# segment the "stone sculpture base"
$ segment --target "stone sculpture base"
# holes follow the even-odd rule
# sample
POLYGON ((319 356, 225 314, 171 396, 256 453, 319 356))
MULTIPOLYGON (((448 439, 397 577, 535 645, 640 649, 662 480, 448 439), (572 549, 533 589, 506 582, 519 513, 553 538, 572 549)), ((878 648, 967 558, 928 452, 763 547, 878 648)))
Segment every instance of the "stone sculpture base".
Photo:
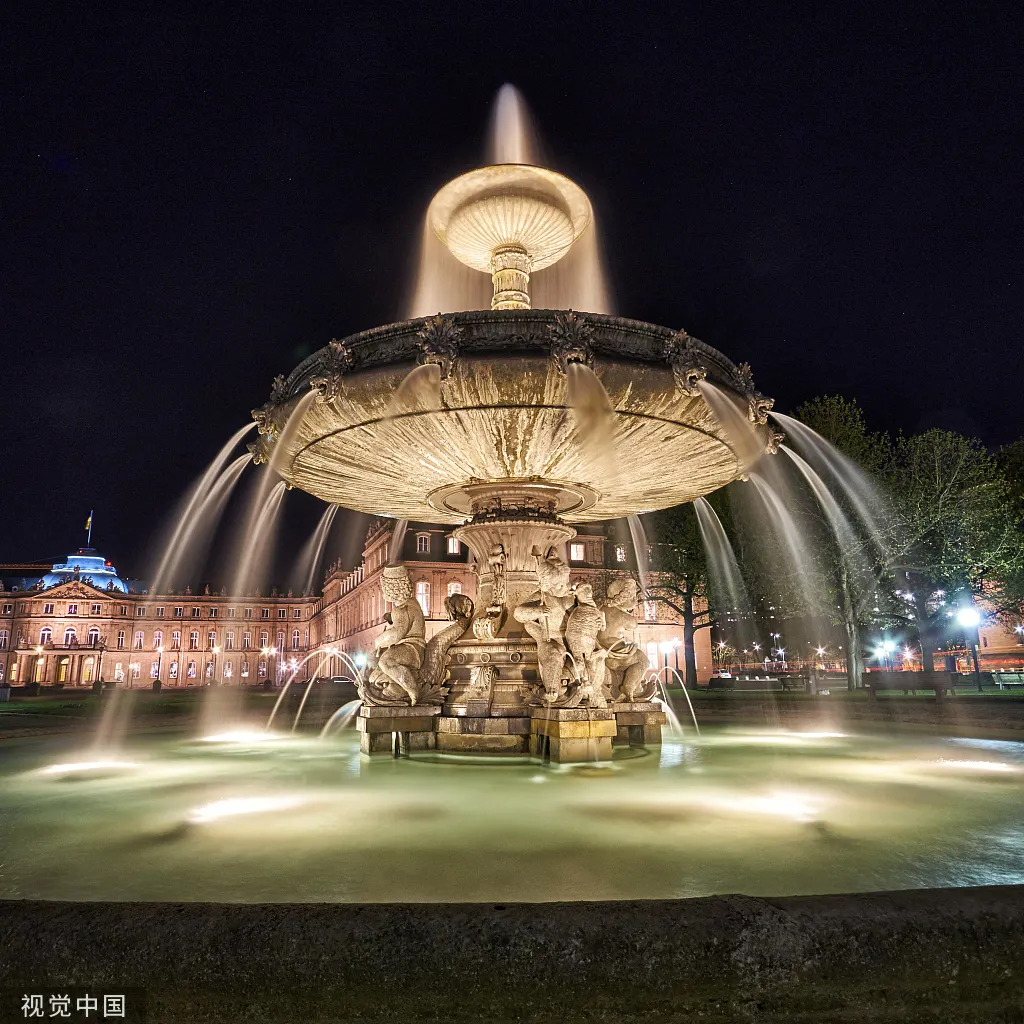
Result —
POLYGON ((441 712, 441 707, 424 705, 397 707, 372 706, 364 704, 360 708, 356 723, 360 736, 360 751, 368 755, 385 754, 392 756, 405 751, 434 749, 436 745, 435 721, 441 712))
POLYGON ((615 745, 622 745, 634 747, 645 747, 651 745, 660 745, 662 741, 662 727, 667 723, 667 716, 660 703, 653 702, 614 703, 611 708, 615 716, 616 726, 615 745))
POLYGON ((545 760, 560 763, 583 763, 611 760, 612 740, 617 731, 614 711, 605 709, 532 708, 530 712, 530 753, 545 760))
POLYGON ((515 717, 511 716, 493 717, 485 715, 441 716, 437 720, 436 748, 445 752, 525 755, 529 750, 530 722, 529 717, 515 717))

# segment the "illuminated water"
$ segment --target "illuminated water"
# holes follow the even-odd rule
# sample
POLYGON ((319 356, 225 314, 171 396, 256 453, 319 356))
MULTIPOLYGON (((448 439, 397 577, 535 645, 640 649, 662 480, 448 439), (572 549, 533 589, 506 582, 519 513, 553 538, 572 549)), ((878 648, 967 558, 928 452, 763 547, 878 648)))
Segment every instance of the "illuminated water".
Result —
POLYGON ((4 821, 0 898, 268 901, 491 901, 682 897, 716 893, 787 894, 1024 882, 1024 744, 704 730, 703 738, 642 752, 618 751, 613 765, 546 769, 528 762, 360 759, 353 730, 321 743, 311 738, 261 738, 205 743, 161 739, 132 744, 109 758, 68 750, 66 740, 8 742, 0 756, 0 821, 4 821), (115 761, 96 767, 75 767, 78 760, 115 761))

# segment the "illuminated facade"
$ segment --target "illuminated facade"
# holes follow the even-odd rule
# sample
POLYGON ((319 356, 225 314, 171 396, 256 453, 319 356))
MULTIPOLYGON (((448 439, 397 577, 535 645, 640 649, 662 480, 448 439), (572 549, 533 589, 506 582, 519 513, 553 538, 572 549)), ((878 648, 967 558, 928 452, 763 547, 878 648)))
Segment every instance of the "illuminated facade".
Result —
MULTIPOLYGON (((83 549, 54 566, 0 566, 4 589, 0 594, 0 683, 88 687, 103 679, 126 687, 151 686, 158 678, 164 686, 198 686, 215 682, 231 685, 278 684, 295 670, 297 678, 351 675, 344 658, 371 652, 387 611, 378 580, 388 560, 392 521, 377 521, 369 528, 360 565, 351 571, 334 564, 327 571, 321 597, 302 597, 272 591, 269 596, 232 597, 222 593, 152 595, 117 576, 115 568, 90 549, 83 549)), ((402 552, 427 622, 428 638, 447 625, 444 598, 457 592, 476 598, 476 577, 466 548, 447 526, 409 523, 402 552)), ((626 546, 594 531, 572 539, 567 552, 574 582, 588 581, 600 594, 609 579, 628 568, 626 546)), ((671 610, 650 602, 639 611, 638 639, 653 663, 682 666, 681 630, 671 610)), ((708 630, 701 630, 697 640, 698 677, 704 682, 712 673, 708 630)))

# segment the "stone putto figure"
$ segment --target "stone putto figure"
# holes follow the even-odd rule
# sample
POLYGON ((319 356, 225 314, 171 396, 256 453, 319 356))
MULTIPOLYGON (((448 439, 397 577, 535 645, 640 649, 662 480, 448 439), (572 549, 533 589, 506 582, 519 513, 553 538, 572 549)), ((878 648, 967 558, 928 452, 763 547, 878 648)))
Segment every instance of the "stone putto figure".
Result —
POLYGON ((581 697, 592 707, 607 707, 607 701, 604 686, 607 651, 599 647, 599 635, 605 627, 605 614, 594 602, 592 585, 582 582, 575 589, 576 606, 568 615, 565 632, 565 641, 573 660, 574 667, 580 683, 581 697))
POLYGON ((607 599, 600 605, 606 619, 604 626, 598 637, 599 644, 607 653, 604 667, 610 684, 612 700, 622 702, 647 701, 655 694, 656 684, 646 679, 648 664, 647 656, 634 640, 637 625, 636 610, 639 594, 636 582, 629 578, 614 580, 607 588, 607 599))
POLYGON ((539 669, 546 702, 551 703, 565 697, 566 689, 563 677, 567 651, 564 641, 565 622, 569 610, 575 602, 570 583, 570 569, 553 550, 546 555, 535 549, 539 589, 514 609, 513 615, 537 645, 539 669))
POLYGON ((381 587, 384 598, 391 604, 390 623, 374 641, 376 663, 365 682, 360 687, 360 696, 368 703, 378 705, 416 704, 419 694, 419 677, 426 647, 424 614, 414 595, 414 588, 406 566, 387 566, 381 576, 381 587))

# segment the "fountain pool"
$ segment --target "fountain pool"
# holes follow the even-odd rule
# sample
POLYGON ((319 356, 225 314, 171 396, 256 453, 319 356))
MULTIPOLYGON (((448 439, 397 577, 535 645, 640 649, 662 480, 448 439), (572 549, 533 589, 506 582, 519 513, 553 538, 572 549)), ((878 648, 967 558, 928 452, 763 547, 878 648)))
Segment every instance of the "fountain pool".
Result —
POLYGON ((648 751, 616 748, 613 762, 542 767, 537 761, 469 758, 425 752, 408 760, 361 758, 354 730, 320 741, 304 736, 233 733, 214 740, 135 739, 114 754, 69 750, 66 740, 9 741, 0 762, 0 813, 5 835, 0 877, 1 898, 258 902, 362 902, 529 901, 670 898, 739 892, 765 896, 1024 882, 1024 743, 707 728, 702 736, 648 751))

